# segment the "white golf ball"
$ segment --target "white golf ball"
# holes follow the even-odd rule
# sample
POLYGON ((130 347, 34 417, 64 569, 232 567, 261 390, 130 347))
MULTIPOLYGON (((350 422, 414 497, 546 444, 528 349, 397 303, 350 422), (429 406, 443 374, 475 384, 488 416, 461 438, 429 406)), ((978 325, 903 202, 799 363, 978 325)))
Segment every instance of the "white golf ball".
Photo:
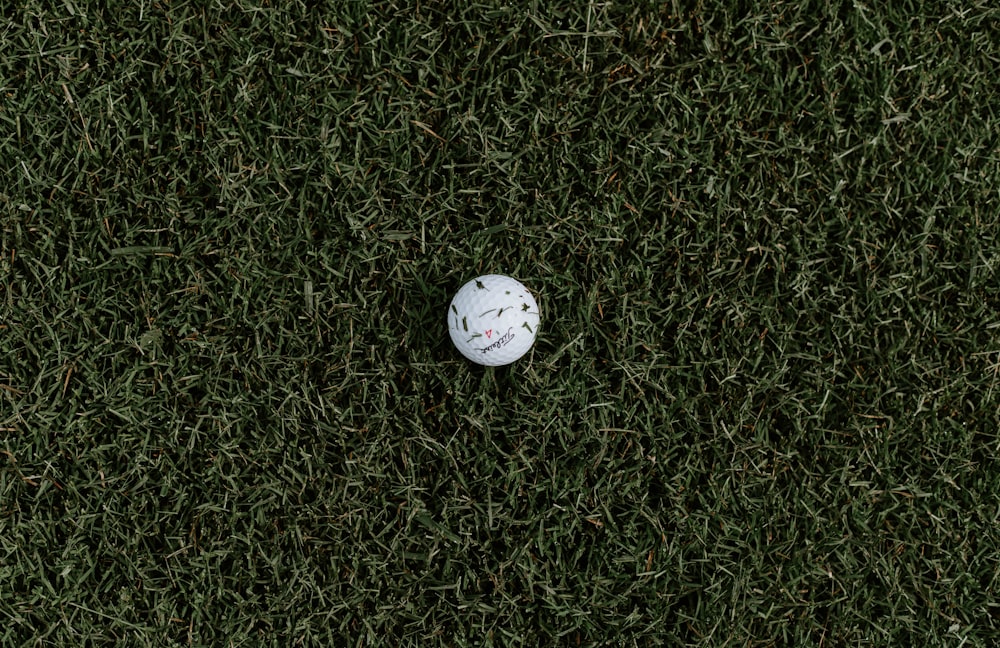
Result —
POLYGON ((526 287, 518 281, 508 276, 491 274, 478 277, 462 286, 451 301, 448 314, 448 327, 451 338, 458 350, 467 358, 479 364, 490 366, 508 365, 521 357, 529 350, 535 340, 540 320, 537 303, 526 287))

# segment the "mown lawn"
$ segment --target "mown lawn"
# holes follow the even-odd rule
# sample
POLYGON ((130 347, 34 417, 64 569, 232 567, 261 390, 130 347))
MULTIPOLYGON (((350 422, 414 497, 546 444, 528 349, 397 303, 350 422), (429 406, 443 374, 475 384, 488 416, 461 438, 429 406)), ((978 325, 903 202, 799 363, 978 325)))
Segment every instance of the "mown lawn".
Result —
POLYGON ((1000 640, 1000 239, 1000 11, 993 2, 805 0, 382 2, 23 1, 7 7, 0 34, 0 640, 2 646, 996 646, 1000 640), (514 275, 535 292, 543 317, 534 350, 509 368, 471 366, 452 347, 445 328, 446 304, 465 280, 491 272, 514 275))

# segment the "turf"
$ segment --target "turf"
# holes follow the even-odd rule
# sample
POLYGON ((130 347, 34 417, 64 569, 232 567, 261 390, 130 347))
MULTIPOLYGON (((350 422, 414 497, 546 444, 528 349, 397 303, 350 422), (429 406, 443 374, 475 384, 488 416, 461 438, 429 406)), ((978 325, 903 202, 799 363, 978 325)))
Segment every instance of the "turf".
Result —
POLYGON ((1000 290, 1000 82, 1000 12, 993 3, 736 0, 456 2, 231 3, 26 0, 5 5, 0 55, 0 646, 995 646, 1000 640, 1000 290), (489 272, 512 274, 536 291, 542 314, 542 332, 531 354, 509 368, 472 367, 450 347, 443 320, 450 296, 466 279, 489 272))

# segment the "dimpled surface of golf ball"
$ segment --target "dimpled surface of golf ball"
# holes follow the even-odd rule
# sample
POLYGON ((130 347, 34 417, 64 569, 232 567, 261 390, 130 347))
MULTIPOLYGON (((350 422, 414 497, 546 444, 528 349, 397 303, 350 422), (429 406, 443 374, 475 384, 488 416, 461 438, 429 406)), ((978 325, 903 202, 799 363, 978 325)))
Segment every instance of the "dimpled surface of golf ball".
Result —
POLYGON ((525 354, 535 341, 540 320, 538 306, 533 296, 523 284, 508 276, 492 274, 478 277, 463 285, 455 295, 450 305, 448 315, 448 327, 451 338, 458 350, 467 358, 479 364, 493 366, 510 364, 525 354))

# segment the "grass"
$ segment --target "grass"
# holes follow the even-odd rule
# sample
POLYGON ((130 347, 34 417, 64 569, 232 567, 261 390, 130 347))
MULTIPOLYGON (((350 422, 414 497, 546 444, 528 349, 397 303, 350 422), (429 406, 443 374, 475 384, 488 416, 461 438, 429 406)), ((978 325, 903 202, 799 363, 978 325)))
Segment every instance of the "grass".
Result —
POLYGON ((0 461, 0 644, 7 646, 656 646, 994 646, 1000 638, 1000 441, 1000 296, 998 12, 989 2, 646 2, 351 2, 310 11, 304 3, 48 3, 26 0, 0 34, 0 461), (490 271, 516 275, 538 295, 543 331, 530 355, 508 368, 472 367, 453 350, 443 327, 449 297, 465 280, 490 271))

